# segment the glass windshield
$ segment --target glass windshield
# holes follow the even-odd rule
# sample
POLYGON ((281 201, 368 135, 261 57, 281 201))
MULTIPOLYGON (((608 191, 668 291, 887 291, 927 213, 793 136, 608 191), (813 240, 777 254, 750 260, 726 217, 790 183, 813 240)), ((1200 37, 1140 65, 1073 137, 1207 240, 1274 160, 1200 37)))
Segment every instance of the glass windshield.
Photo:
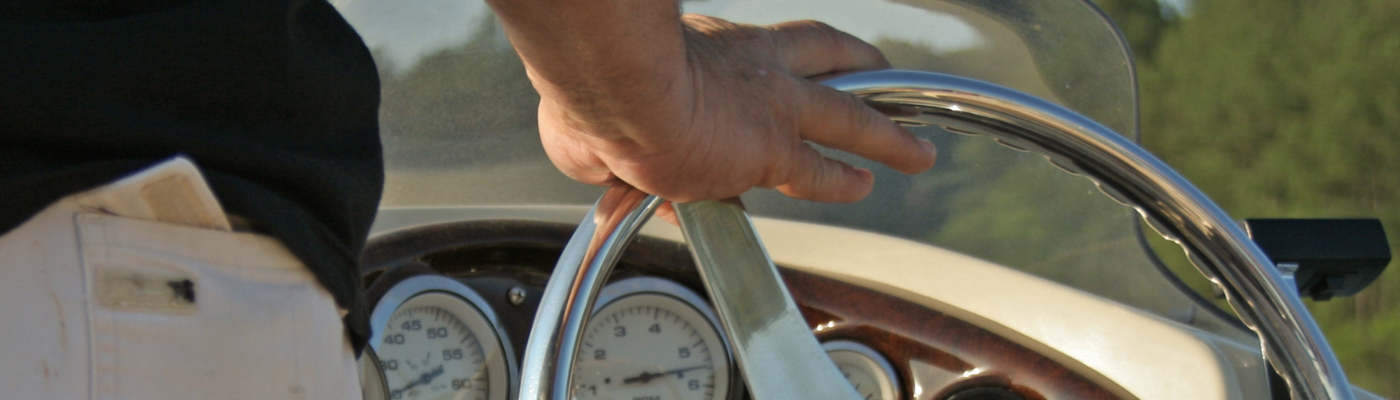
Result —
MULTIPOLYGON (((1161 272, 1150 249, 1141 241, 1135 212, 1103 195, 1090 180, 1064 173, 1038 155, 1010 150, 986 138, 961 136, 929 126, 914 131, 939 146, 939 165, 927 173, 910 176, 834 151, 828 155, 876 173, 876 191, 862 203, 830 205, 791 200, 769 190, 754 190, 743 197, 752 214, 866 230, 925 242, 1006 265, 1206 330, 1235 337, 1250 336, 1161 272)), ((592 204, 602 189, 573 182, 554 169, 537 141, 535 112, 538 101, 513 50, 487 7, 477 0, 339 0, 333 2, 362 35, 379 63, 383 88, 381 123, 387 170, 384 207, 491 205, 592 204)), ((948 73, 996 83, 1064 105, 1135 139, 1137 132, 1135 84, 1128 55, 1118 34, 1097 10, 1081 0, 706 0, 682 2, 684 10, 758 25, 796 19, 819 19, 877 45, 897 68, 948 73)))

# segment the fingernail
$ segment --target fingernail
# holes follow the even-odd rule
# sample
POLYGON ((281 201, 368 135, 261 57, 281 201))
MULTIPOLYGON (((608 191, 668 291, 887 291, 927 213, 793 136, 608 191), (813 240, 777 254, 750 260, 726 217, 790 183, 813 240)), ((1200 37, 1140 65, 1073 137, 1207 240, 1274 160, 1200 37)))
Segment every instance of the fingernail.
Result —
POLYGON ((917 140, 922 148, 927 152, 931 154, 937 154, 936 146, 926 139, 918 138, 917 140))

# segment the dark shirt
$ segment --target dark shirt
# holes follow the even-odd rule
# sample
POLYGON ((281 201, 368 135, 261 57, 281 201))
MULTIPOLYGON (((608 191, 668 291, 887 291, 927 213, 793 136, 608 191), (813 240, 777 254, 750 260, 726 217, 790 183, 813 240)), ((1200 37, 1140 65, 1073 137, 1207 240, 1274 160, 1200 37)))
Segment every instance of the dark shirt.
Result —
POLYGON ((276 237, 298 256, 349 313, 345 323, 358 352, 370 332, 356 262, 377 208, 384 180, 378 129, 379 78, 369 52, 353 29, 324 0, 53 0, 0 2, 0 233, 10 231, 59 198, 103 184, 179 154, 198 164, 227 212, 250 220, 254 229, 276 237))

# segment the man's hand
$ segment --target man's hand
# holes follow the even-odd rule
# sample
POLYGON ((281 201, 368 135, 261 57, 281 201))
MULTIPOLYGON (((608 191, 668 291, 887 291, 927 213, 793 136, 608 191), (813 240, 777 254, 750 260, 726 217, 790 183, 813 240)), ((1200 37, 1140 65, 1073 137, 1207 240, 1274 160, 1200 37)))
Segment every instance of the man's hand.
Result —
POLYGON ((817 84, 807 78, 831 74, 889 67, 875 47, 820 23, 805 21, 759 27, 694 15, 680 16, 671 3, 670 11, 631 2, 622 18, 596 10, 568 14, 559 10, 539 16, 521 10, 521 2, 494 4, 542 97, 539 113, 541 138, 550 158, 566 175, 585 183, 602 184, 618 179, 663 198, 683 202, 736 196, 753 187, 772 187, 791 197, 827 202, 854 202, 866 196, 874 186, 872 173, 821 156, 807 142, 854 153, 909 174, 929 169, 935 160, 935 149, 852 96, 817 84), (605 26, 569 23, 591 18, 605 26))

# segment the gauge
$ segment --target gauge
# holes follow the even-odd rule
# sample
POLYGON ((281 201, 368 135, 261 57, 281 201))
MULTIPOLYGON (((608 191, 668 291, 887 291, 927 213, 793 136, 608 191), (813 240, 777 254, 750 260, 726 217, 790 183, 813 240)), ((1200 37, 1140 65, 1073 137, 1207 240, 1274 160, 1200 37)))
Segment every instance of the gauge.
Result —
POLYGON ((574 399, 722 400, 730 396, 732 370, 730 356, 713 313, 694 292, 672 282, 655 278, 631 278, 607 286, 602 291, 579 348, 572 380, 574 399))
POLYGON ((900 398, 898 382, 894 371, 890 363, 881 354, 866 346, 852 341, 833 341, 822 344, 822 346, 839 370, 865 400, 895 400, 900 398))
POLYGON ((507 349, 506 336, 498 330, 494 315, 481 297, 465 285, 444 276, 419 276, 404 280, 390 289, 375 307, 371 320, 375 329, 370 343, 378 357, 389 398, 393 400, 505 400, 511 397, 515 379, 513 359, 507 349))

